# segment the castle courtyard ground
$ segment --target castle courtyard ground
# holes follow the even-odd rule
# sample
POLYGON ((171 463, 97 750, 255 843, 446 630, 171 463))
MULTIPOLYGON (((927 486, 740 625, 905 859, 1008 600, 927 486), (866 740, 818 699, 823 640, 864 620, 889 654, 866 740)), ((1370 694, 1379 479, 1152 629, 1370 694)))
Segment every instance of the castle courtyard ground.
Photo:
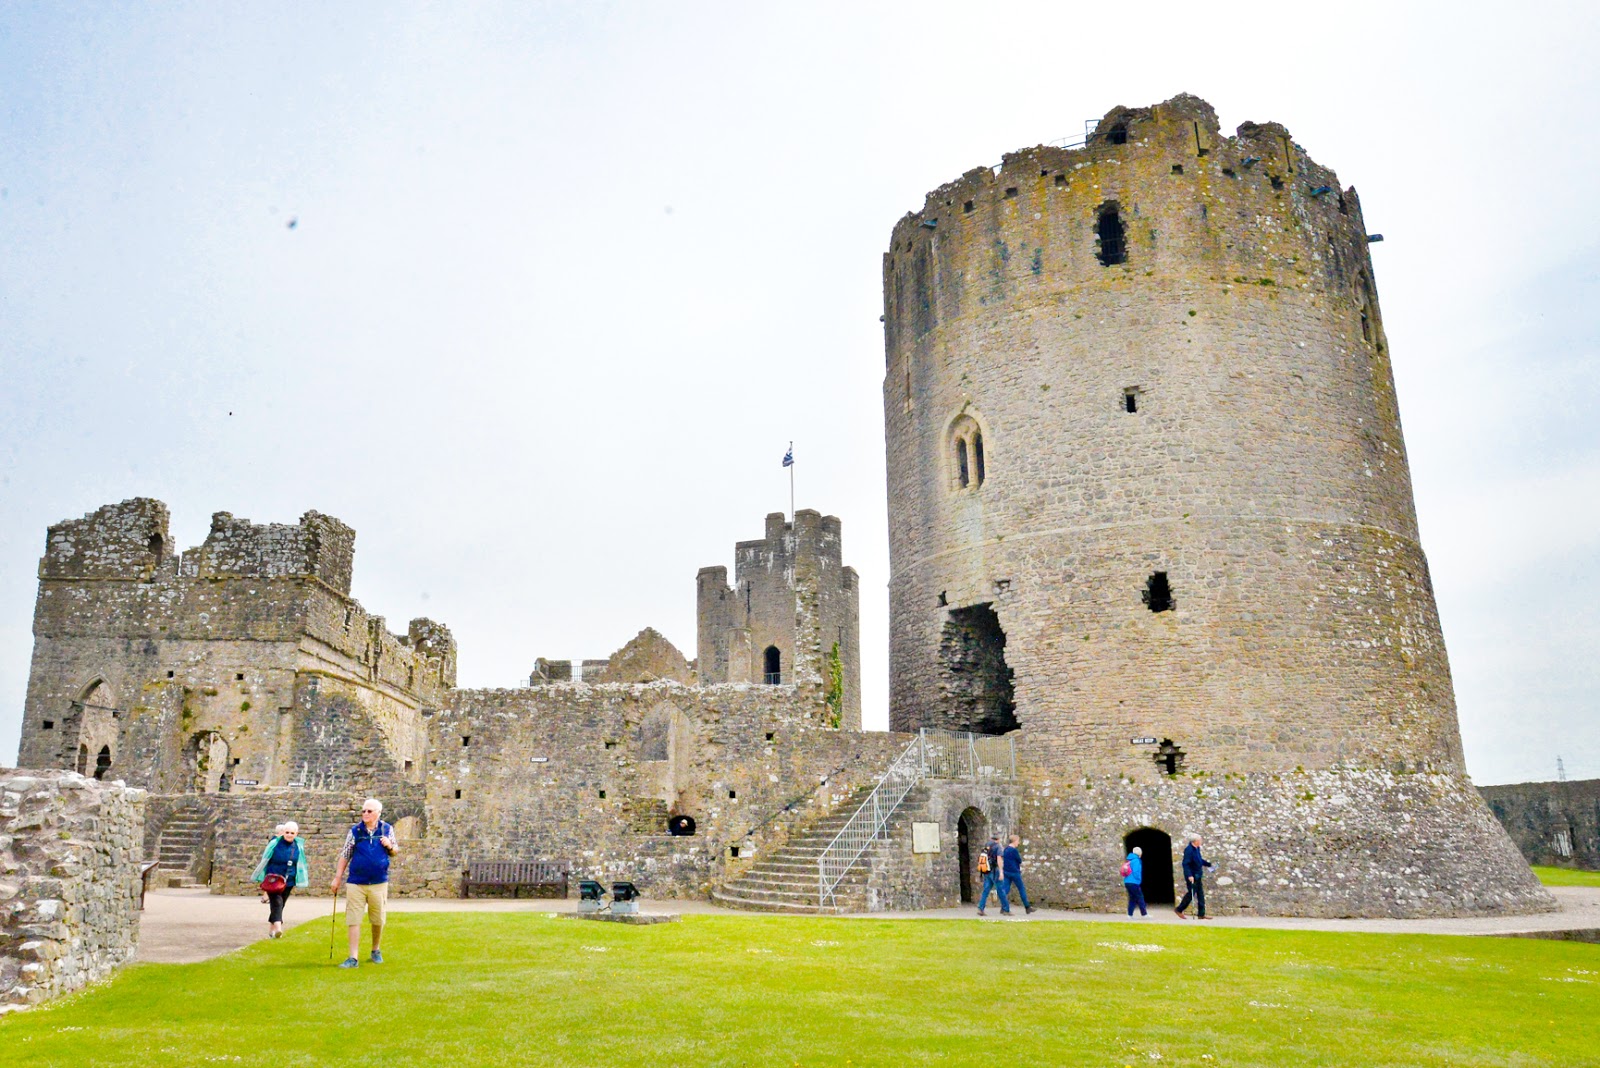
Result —
MULTIPOLYGON (((152 890, 142 917, 138 961, 146 963, 189 963, 207 960, 266 938, 266 908, 253 897, 212 895, 203 889, 152 890)), ((1587 885, 1551 886, 1561 908, 1557 912, 1527 916, 1397 920, 1375 919, 1307 919, 1260 917, 1220 917, 1207 922, 1214 927, 1360 933, 1459 935, 1505 935, 1577 931, 1600 937, 1600 878, 1587 885)), ((390 912, 559 913, 575 911, 576 901, 552 899, 392 899, 390 912)), ((992 904, 984 923, 1065 922, 1130 924, 1122 914, 1040 909, 1034 915, 1001 920, 992 904)), ((644 901, 644 912, 763 918, 701 901, 644 901)), ((321 919, 326 933, 333 901, 328 898, 290 897, 285 916, 290 926, 321 919)), ((845 919, 960 920, 979 922, 971 907, 926 910, 914 913, 879 913, 845 919)), ((1157 906, 1135 925, 1193 924, 1194 920, 1179 920, 1168 907, 1157 906)), ((1572 877, 1553 869, 1546 882, 1572 877)))
MULTIPOLYGON (((230 1064, 286 1068, 347 1062, 388 1066, 537 1064, 546 1065, 957 1065, 1506 1066, 1600 1064, 1600 947, 1571 941, 1267 928, 1228 921, 1070 922, 992 922, 690 913, 681 922, 641 927, 567 920, 531 902, 408 903, 389 920, 385 964, 344 971, 328 966, 328 916, 316 914, 280 941, 265 941, 195 964, 136 964, 104 983, 35 1010, 0 1017, 0 1064, 128 1066, 230 1064)), ((163 894, 152 899, 152 927, 172 924, 168 906, 188 914, 192 933, 209 904, 236 911, 240 902, 163 894)))

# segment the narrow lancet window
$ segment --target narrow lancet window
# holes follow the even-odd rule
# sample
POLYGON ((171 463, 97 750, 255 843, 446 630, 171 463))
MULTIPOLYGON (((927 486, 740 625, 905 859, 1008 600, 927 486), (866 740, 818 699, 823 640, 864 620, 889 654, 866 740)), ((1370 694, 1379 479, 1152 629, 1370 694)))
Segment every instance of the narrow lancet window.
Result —
POLYGON ((973 436, 973 456, 976 480, 976 484, 981 486, 985 479, 985 465, 983 443, 981 433, 975 432, 973 436))
POLYGON ((958 483, 963 489, 969 486, 969 465, 966 441, 964 439, 956 441, 957 471, 958 483))
POLYGON ((1124 226, 1120 216, 1118 204, 1110 202, 1100 208, 1097 225, 1097 234, 1099 243, 1098 258, 1102 265, 1107 266, 1125 263, 1127 258, 1124 226))

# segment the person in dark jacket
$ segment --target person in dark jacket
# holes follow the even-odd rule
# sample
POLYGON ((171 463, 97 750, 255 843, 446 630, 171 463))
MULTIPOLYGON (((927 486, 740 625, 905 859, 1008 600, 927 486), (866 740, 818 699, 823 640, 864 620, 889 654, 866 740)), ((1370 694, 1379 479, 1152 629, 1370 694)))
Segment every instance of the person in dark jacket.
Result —
POLYGON ((1182 861, 1182 868, 1186 883, 1185 893, 1181 901, 1175 909, 1176 914, 1181 918, 1186 918, 1184 911, 1193 900, 1197 907, 1198 919, 1207 920, 1203 885, 1204 881, 1204 869, 1212 867, 1211 862, 1202 857, 1201 848, 1202 840, 1200 836, 1193 836, 1184 850, 1182 861))
POLYGON ((1002 864, 1005 881, 1005 886, 1001 894, 1002 912, 1009 915, 1010 894, 1011 888, 1015 886, 1026 913, 1031 914, 1035 908, 1030 903, 1022 878, 1021 871, 1020 836, 1013 834, 1002 854, 1002 864))
POLYGON ((270 891, 263 890, 263 900, 269 904, 269 938, 281 938, 283 933, 283 914, 285 903, 295 887, 305 885, 309 879, 304 846, 298 841, 298 824, 290 821, 277 827, 275 836, 269 841, 251 877, 252 882, 260 884, 269 876, 279 876, 285 881, 282 889, 270 891))
POLYGON ((1001 904, 1003 915, 1009 915, 1009 901, 1005 892, 1002 873, 1002 851, 998 836, 991 835, 981 854, 986 860, 986 870, 982 872, 982 889, 978 906, 978 915, 983 917, 989 896, 992 890, 1001 904))
POLYGON ((380 819, 382 803, 370 797, 363 804, 360 822, 354 825, 348 833, 339 857, 332 888, 336 896, 348 872, 348 882, 345 886, 346 918, 350 956, 339 966, 344 969, 358 967, 359 936, 363 913, 369 917, 371 932, 370 963, 383 964, 380 944, 385 915, 390 857, 399 851, 393 827, 380 819))
POLYGON ((1126 857, 1127 874, 1123 878, 1128 900, 1127 910, 1129 918, 1133 916, 1136 906, 1141 917, 1148 915, 1142 889, 1142 848, 1135 846, 1126 857))

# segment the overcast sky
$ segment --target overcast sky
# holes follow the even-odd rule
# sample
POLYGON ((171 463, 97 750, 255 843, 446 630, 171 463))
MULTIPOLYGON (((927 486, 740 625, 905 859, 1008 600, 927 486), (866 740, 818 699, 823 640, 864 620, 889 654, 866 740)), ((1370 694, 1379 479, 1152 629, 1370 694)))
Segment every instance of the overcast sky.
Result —
POLYGON ((134 495, 166 500, 181 545, 202 541, 213 511, 283 523, 314 507, 358 530, 354 594, 397 631, 418 614, 445 621, 458 637, 463 686, 516 686, 537 657, 604 657, 649 624, 694 656, 694 577, 789 503, 782 453, 795 440, 799 503, 843 518, 846 559, 861 572, 865 717, 886 726, 887 542, 881 423, 880 259, 894 222, 934 187, 1009 150, 1082 133, 1084 120, 1190 91, 1213 102, 1227 132, 1246 120, 1283 122, 1313 157, 1359 188, 1369 229, 1387 235, 1373 252, 1418 503, 1454 675, 1469 768, 1480 783, 1554 778, 1559 754, 1571 778, 1600 777, 1600 600, 1595 593, 1600 542, 1600 196, 1600 27, 1592 4, 1396 4, 842 5, 533 3, 483 4, 4 5, 0 10, 0 763, 14 760, 29 661, 36 568, 49 524, 134 495))

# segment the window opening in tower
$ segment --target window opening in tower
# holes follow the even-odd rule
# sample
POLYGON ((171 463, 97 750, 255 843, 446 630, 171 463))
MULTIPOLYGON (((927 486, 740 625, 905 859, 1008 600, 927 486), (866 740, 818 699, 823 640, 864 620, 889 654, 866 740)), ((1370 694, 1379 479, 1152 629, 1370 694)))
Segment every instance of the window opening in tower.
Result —
POLYGON ((1167 572, 1154 572, 1149 578, 1142 596, 1143 601, 1151 611, 1157 613, 1172 610, 1174 602, 1167 572))
POLYGON ((1126 144, 1128 140, 1128 130, 1126 124, 1122 123, 1116 123, 1111 128, 1107 136, 1108 142, 1112 144, 1126 144))
POLYGON ((973 436, 973 455, 976 479, 976 485, 981 486, 986 478, 983 443, 981 433, 975 432, 973 436))
POLYGON ((969 484, 969 469, 967 448, 965 439, 958 439, 956 443, 957 473, 958 483, 961 488, 967 488, 969 484))
POLYGON ((1099 242, 1098 259, 1102 265, 1108 266, 1126 263, 1125 231, 1116 203, 1111 203, 1102 207, 1099 214, 1097 228, 1099 242))

